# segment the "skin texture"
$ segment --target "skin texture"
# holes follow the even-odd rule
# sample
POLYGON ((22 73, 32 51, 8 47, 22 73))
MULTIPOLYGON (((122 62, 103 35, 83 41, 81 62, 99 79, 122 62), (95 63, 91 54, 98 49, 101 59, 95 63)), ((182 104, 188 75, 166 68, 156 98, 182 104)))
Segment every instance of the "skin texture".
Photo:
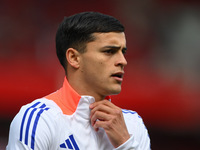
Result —
POLYGON ((91 123, 95 130, 98 131, 99 127, 100 127, 104 129, 110 141, 115 148, 116 148, 128 140, 130 137, 129 133, 128 133, 121 109, 113 104, 109 101, 108 100, 104 100, 102 101, 96 102, 90 105, 91 110, 91 114, 90 119, 91 117, 91 123), (97 120, 98 118, 98 122, 97 120))
POLYGON ((94 41, 87 43, 86 48, 86 52, 80 53, 73 48, 69 48, 66 53, 66 56, 69 64, 67 68, 68 72, 67 73, 68 80, 70 84, 80 95, 90 95, 94 97, 96 101, 103 100, 106 96, 120 93, 121 89, 122 78, 118 80, 111 75, 118 73, 122 75, 124 72, 124 66, 128 65, 123 53, 126 51, 126 45, 125 34, 122 32, 110 32, 108 33, 94 33, 95 39, 94 41))
POLYGON ((121 89, 121 85, 123 80, 124 68, 127 64, 124 54, 126 51, 126 43, 125 34, 122 32, 111 32, 107 33, 93 33, 95 40, 86 44, 86 52, 80 53, 76 50, 72 48, 69 48, 66 53, 66 57, 68 62, 67 69, 67 77, 70 84, 80 95, 90 95, 94 97, 96 102, 90 105, 91 113, 91 124, 97 132, 99 127, 104 129, 110 141, 114 147, 118 147, 130 138, 129 134, 126 127, 121 109, 113 104, 109 101, 104 99, 106 96, 120 93, 121 89))

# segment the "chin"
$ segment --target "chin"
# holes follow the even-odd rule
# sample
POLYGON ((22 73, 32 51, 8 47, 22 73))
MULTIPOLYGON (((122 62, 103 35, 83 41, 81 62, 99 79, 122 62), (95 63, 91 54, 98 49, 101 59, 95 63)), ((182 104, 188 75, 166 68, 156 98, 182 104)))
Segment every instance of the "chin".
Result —
POLYGON ((109 95, 116 95, 120 93, 121 91, 121 87, 119 88, 114 89, 110 92, 111 94, 109 95))
POLYGON ((102 95, 108 95, 106 96, 111 95, 116 95, 120 93, 121 91, 121 85, 117 84, 113 84, 112 86, 110 85, 104 86, 104 94, 102 95))

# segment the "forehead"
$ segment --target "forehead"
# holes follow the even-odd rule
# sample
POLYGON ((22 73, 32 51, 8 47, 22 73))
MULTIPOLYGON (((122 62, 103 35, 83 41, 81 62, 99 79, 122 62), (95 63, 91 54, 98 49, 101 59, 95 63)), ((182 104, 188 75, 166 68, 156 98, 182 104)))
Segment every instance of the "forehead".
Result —
POLYGON ((125 47, 126 45, 125 33, 123 32, 110 32, 106 33, 93 33, 92 35, 94 36, 95 40, 93 42, 97 44, 97 43, 105 45, 110 44, 118 46, 122 46, 125 47))

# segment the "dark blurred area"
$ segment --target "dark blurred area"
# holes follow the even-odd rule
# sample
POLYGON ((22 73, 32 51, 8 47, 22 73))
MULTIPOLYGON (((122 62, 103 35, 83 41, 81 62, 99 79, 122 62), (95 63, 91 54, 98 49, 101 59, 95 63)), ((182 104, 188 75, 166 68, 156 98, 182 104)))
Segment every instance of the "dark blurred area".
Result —
POLYGON ((52 0, 23 0, 19 1, 9 0, 0 0, 0 66, 1 70, 0 77, 0 149, 5 149, 7 142, 10 122, 19 110, 21 106, 33 100, 44 96, 58 89, 62 84, 64 77, 64 72, 56 57, 55 46, 55 34, 59 23, 67 16, 84 11, 98 11, 118 18, 126 28, 127 45, 128 49, 126 57, 128 61, 128 65, 125 70, 125 78, 123 84, 122 92, 117 96, 113 96, 112 102, 121 107, 137 111, 142 117, 149 131, 151 139, 151 146, 153 150, 200 150, 200 47, 200 1, 188 0, 103 0, 99 1, 89 0, 60 0, 56 1, 52 0))

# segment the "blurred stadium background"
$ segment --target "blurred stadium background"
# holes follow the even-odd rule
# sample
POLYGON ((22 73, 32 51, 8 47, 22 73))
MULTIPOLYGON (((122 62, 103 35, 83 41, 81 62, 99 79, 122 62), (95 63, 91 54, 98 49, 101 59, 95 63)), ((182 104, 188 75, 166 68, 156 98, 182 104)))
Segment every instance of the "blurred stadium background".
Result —
POLYGON ((0 88, 0 150, 5 149, 8 139, 9 124, 22 105, 32 101, 37 98, 42 97, 54 91, 60 87, 64 78, 64 72, 57 59, 55 51, 55 35, 58 24, 62 21, 63 17, 84 11, 97 11, 115 16, 126 26, 127 45, 128 49, 127 55, 128 65, 125 70, 126 73, 122 92, 117 96, 113 96, 113 102, 123 108, 135 110, 141 115, 149 131, 151 139, 151 145, 153 150, 200 150, 200 45, 200 1, 190 0, 105 0, 98 1, 96 0, 28 0, 22 0, 18 1, 10 0, 0 0, 0 88))

